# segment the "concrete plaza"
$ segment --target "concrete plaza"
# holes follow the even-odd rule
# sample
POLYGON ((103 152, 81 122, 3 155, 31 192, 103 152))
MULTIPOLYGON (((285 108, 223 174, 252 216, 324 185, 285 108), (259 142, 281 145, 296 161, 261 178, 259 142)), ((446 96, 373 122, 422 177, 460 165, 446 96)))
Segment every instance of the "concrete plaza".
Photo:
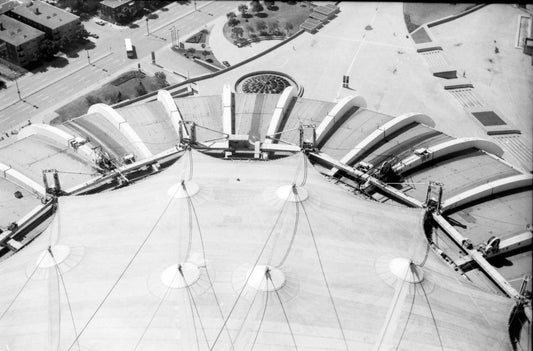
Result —
MULTIPOLYGON (((397 115, 409 112, 418 112, 430 115, 437 123, 438 129, 455 136, 472 136, 487 137, 483 129, 466 113, 455 99, 443 89, 438 78, 433 77, 425 60, 416 52, 414 44, 408 35, 403 16, 403 5, 399 3, 341 3, 339 5, 341 12, 315 34, 304 33, 277 49, 242 66, 214 78, 198 82, 198 90, 202 95, 220 94, 223 84, 234 84, 238 78, 247 73, 262 70, 274 70, 289 74, 305 89, 304 98, 336 101, 345 96, 355 94, 361 95, 367 102, 369 108, 388 114, 397 115), (350 89, 342 88, 342 75, 350 75, 350 89)), ((260 46, 240 49, 228 42, 224 45, 220 44, 212 46, 215 56, 238 60, 240 51, 242 59, 249 58, 255 48, 259 52, 260 46)), ((269 41, 265 45, 272 45, 269 41)))

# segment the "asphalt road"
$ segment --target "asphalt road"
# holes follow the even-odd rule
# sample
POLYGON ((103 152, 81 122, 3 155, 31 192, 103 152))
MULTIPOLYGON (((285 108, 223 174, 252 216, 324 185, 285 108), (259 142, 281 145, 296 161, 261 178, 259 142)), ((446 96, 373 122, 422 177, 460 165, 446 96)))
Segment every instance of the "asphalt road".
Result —
POLYGON ((142 59, 170 43, 171 35, 170 28, 175 27, 182 35, 201 28, 218 16, 224 15, 236 6, 234 2, 198 2, 196 11, 193 4, 184 4, 172 3, 165 9, 155 12, 158 18, 149 20, 147 25, 145 18, 139 20, 133 28, 116 26, 107 22, 104 26, 97 25, 93 19, 84 23, 87 30, 98 35, 98 39, 90 38, 95 44, 88 46, 89 50, 79 50, 76 55, 63 56, 54 62, 57 67, 49 66, 39 72, 33 72, 17 80, 22 99, 18 97, 16 85, 12 82, 0 95, 0 133, 16 128, 51 107, 67 103, 91 88, 96 88, 107 79, 129 69, 135 69, 142 59), (137 54, 137 59, 127 59, 124 44, 124 38, 131 38, 137 54))

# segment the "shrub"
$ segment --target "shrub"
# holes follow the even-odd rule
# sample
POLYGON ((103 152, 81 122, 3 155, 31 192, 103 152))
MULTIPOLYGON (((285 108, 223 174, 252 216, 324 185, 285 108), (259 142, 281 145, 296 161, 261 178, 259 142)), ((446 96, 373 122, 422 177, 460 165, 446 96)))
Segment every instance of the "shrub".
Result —
POLYGON ((112 92, 107 92, 103 97, 104 101, 108 104, 115 104, 115 103, 119 102, 117 94, 116 94, 112 92))
POLYGON ((84 98, 89 106, 102 102, 101 98, 98 96, 93 95, 89 95, 84 98))
POLYGON ((137 96, 141 96, 147 94, 147 90, 146 89, 142 83, 143 82, 139 82, 139 85, 136 86, 135 89, 137 96))
POLYGON ((259 32, 266 30, 267 26, 265 22, 266 21, 260 20, 259 19, 256 23, 256 27, 259 32))
POLYGON ((239 24, 241 22, 235 18, 230 18, 228 21, 228 26, 233 27, 239 24))
POLYGON ((160 87, 165 87, 169 85, 166 79, 166 75, 164 72, 160 71, 154 74, 155 77, 157 82, 157 86, 160 87))

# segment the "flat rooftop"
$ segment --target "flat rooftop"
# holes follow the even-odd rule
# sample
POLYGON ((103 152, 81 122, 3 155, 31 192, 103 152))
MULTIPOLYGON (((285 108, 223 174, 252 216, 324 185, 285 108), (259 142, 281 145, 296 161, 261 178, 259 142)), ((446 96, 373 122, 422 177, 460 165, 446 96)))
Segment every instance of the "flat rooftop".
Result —
POLYGON ((5 15, 0 15, 0 22, 3 29, 0 29, 0 40, 15 46, 17 46, 34 39, 44 35, 44 32, 18 21, 5 15))
POLYGON ((56 7, 40 1, 32 1, 30 3, 16 7, 11 11, 14 13, 29 19, 48 28, 55 29, 62 26, 67 23, 75 21, 79 19, 79 17, 56 7))
POLYGON ((103 7, 104 6, 112 8, 116 8, 125 4, 132 3, 133 3, 133 0, 105 0, 100 3, 103 7))

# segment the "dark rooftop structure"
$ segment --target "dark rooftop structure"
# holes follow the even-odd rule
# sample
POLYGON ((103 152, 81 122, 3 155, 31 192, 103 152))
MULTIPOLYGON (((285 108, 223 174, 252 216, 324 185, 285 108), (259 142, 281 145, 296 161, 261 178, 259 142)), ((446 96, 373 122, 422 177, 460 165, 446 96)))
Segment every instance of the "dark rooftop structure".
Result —
POLYGON ((40 1, 32 1, 27 4, 16 7, 11 12, 28 20, 39 24, 52 30, 60 27, 67 23, 77 21, 79 17, 56 7, 40 1))
POLYGON ((28 25, 11 18, 5 15, 0 15, 0 41, 8 43, 14 46, 17 46, 34 39, 44 34, 43 32, 28 25))

